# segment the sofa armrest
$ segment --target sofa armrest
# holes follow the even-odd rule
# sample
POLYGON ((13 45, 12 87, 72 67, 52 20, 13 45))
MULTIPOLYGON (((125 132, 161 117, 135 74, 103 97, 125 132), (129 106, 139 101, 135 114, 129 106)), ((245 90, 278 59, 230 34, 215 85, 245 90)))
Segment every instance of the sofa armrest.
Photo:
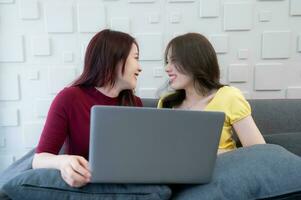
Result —
MULTIPOLYGON (((269 134, 263 135, 264 139, 265 139, 266 143, 271 144, 277 144, 283 147, 293 153, 299 156, 301 156, 301 132, 287 132, 289 133, 285 133, 269 134)), ((234 135, 234 138, 236 142, 237 147, 241 147, 242 146, 235 132, 236 131, 233 131, 234 135)))
POLYGON ((301 156, 301 132, 290 132, 288 133, 281 133, 268 135, 264 135, 264 137, 267 143, 276 144, 283 146, 285 148, 295 154, 299 156, 301 156))

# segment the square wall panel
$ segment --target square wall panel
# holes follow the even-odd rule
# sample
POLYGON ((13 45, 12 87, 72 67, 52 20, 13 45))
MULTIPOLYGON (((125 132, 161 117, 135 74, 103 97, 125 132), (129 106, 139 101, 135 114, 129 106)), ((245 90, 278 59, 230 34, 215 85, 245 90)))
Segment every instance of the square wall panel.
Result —
POLYGON ((55 94, 57 93, 65 87, 66 87, 71 84, 71 83, 76 77, 76 69, 73 67, 67 67, 61 66, 63 67, 50 67, 49 71, 48 82, 50 93, 51 94, 55 94))
POLYGON ((160 14, 158 13, 150 13, 148 17, 148 22, 151 24, 155 24, 160 22, 160 14))
POLYGON ((254 5, 251 3, 225 3, 224 6, 224 30, 249 30, 251 29, 253 25, 254 5))
POLYGON ((24 123, 23 128, 23 136, 24 146, 25 148, 29 148, 36 147, 39 141, 41 133, 42 133, 44 125, 44 123, 38 122, 26 122, 28 123, 24 123))
POLYGON ((26 78, 29 80, 34 81, 39 80, 40 76, 40 72, 39 70, 31 69, 29 70, 27 70, 26 74, 26 78))
POLYGON ((79 32, 97 32, 105 28, 106 26, 106 14, 104 5, 101 3, 80 3, 77 5, 78 13, 78 24, 79 32))
POLYGON ((163 76, 165 72, 164 73, 164 68, 162 67, 156 67, 154 68, 153 69, 153 77, 158 78, 164 77, 163 76))
POLYGON ((18 126, 19 124, 19 113, 18 109, 14 108, 0 108, 0 126, 18 126))
POLYGON ((259 16, 259 21, 262 22, 266 22, 271 21, 272 16, 272 12, 270 11, 260 11, 259 16))
POLYGON ((281 90, 284 88, 284 84, 285 80, 283 77, 284 71, 283 64, 279 63, 272 63, 268 64, 256 64, 255 69, 254 82, 255 86, 254 90, 281 90))
POLYGON ((176 24, 181 22, 182 16, 183 15, 179 12, 172 12, 174 13, 170 13, 169 19, 170 23, 176 24))
POLYGON ((14 3, 14 0, 0 0, 0 4, 1 4, 4 3, 2 4, 9 3, 14 3))
POLYGON ((301 1, 299 0, 290 0, 290 15, 301 15, 301 1))
POLYGON ((45 7, 45 24, 47 32, 54 33, 69 33, 73 32, 73 9, 71 4, 67 4, 59 3, 61 4, 56 4, 52 3, 54 4, 46 4, 45 7))
POLYGON ((155 34, 150 33, 147 33, 143 34, 136 34, 136 38, 139 45, 140 56, 140 60, 162 60, 163 54, 163 41, 162 34, 160 33, 153 33, 155 34))
POLYGON ((37 0, 27 0, 25 1, 19 1, 19 12, 20 18, 25 19, 38 19, 39 17, 39 8, 37 0))
POLYGON ((286 98, 291 99, 301 99, 301 87, 288 87, 286 90, 286 98))
POLYGON ((37 99, 36 101, 35 108, 37 117, 46 117, 48 113, 48 111, 52 102, 52 99, 37 99))
POLYGON ((290 57, 291 43, 291 32, 289 31, 265 31, 264 33, 263 31, 262 42, 262 58, 266 59, 277 58, 288 58, 290 57))
POLYGON ((20 98, 20 94, 19 79, 18 74, 16 74, 8 70, 1 70, 0 77, 0 101, 6 101, 19 100, 20 98))
POLYGON ((200 17, 206 18, 213 17, 217 17, 219 16, 220 0, 201 0, 200 3, 200 17))
POLYGON ((248 76, 249 69, 247 64, 231 64, 229 67, 229 75, 228 73, 229 78, 229 82, 248 82, 249 77, 248 76))
POLYGON ((249 49, 239 49, 238 52, 238 58, 241 59, 248 59, 249 57, 249 49))
POLYGON ((4 35, 6 36, 1 35, 0 40, 0 62, 23 62, 24 60, 24 49, 23 36, 12 36, 4 35))
POLYGON ((38 56, 47 56, 51 54, 50 51, 50 41, 48 36, 44 36, 40 35, 42 36, 36 36, 32 37, 31 41, 32 49, 32 54, 38 56))
POLYGON ((110 27, 111 29, 123 32, 130 33, 130 19, 128 18, 113 18, 111 19, 111 23, 110 27))
POLYGON ((73 53, 71 52, 65 52, 62 54, 64 63, 72 62, 73 60, 73 53))
POLYGON ((218 53, 227 53, 228 51, 228 36, 226 35, 210 35, 210 38, 209 39, 214 48, 217 54, 218 53))

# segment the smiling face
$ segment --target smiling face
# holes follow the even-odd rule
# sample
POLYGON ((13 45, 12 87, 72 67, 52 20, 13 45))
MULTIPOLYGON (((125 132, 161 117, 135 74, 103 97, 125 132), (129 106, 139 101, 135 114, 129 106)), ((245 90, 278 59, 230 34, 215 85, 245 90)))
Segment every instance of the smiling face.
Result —
POLYGON ((166 48, 165 54, 165 58, 167 65, 165 70, 169 76, 170 80, 170 87, 176 90, 193 88, 197 90, 201 94, 205 94, 214 89, 217 89, 223 86, 219 81, 220 77, 219 67, 217 58, 216 53, 213 47, 207 38, 202 35, 198 33, 186 33, 188 34, 181 35, 174 38, 169 42, 166 48))
POLYGON ((192 85, 193 84, 193 80, 192 77, 187 74, 183 73, 178 70, 176 66, 177 64, 172 56, 171 47, 168 51, 165 70, 167 74, 169 77, 169 84, 172 89, 177 90, 184 89, 192 85))
POLYGON ((116 82, 118 86, 119 86, 121 90, 130 89, 135 89, 137 84, 137 78, 139 74, 142 70, 139 63, 139 53, 136 44, 132 44, 132 46, 129 54, 125 62, 124 73, 122 73, 122 62, 120 62, 118 68, 117 66, 118 74, 117 80, 116 82))

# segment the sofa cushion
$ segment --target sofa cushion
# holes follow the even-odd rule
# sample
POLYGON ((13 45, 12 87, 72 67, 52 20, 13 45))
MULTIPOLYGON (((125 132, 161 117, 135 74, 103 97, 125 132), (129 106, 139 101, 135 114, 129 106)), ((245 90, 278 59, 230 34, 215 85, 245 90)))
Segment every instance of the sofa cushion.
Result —
POLYGON ((3 200, 11 200, 11 198, 8 198, 10 197, 6 195, 8 194, 5 194, 1 189, 0 192, 0 199, 3 200))
POLYGON ((191 200, 200 199, 204 200, 221 199, 229 200, 244 199, 254 199, 269 198, 293 193, 296 195, 301 194, 301 158, 291 153, 279 145, 269 144, 264 144, 262 145, 255 145, 251 147, 241 148, 218 156, 212 181, 208 184, 200 185, 191 185, 180 188, 175 196, 175 200, 191 200))
POLYGON ((11 179, 25 171, 30 170, 32 167, 32 161, 35 150, 36 149, 32 149, 21 158, 16 161, 6 169, 2 172, 0 174, 0 192, 3 185, 11 179))
POLYGON ((280 145, 296 155, 301 156, 301 132, 291 132, 287 133, 281 133, 266 135, 264 135, 264 137, 267 143, 280 145))
POLYGON ((15 200, 34 200, 67 199, 75 200, 80 199, 87 199, 92 200, 96 199, 101 200, 112 200, 110 199, 119 200, 143 200, 154 199, 161 200, 169 199, 171 192, 168 186, 161 185, 125 184, 88 184, 85 186, 80 188, 76 188, 68 186, 61 177, 60 172, 54 169, 32 169, 21 174, 12 179, 3 186, 3 191, 11 198, 15 200))

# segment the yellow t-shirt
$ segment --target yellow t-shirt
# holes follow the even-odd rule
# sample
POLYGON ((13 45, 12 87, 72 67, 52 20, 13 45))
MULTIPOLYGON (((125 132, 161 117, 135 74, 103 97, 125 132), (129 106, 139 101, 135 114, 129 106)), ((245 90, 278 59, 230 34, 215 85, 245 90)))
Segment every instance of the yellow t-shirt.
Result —
MULTIPOLYGON (((233 138, 232 125, 236 122, 250 115, 251 115, 251 107, 242 94, 240 90, 234 87, 230 86, 223 86, 217 91, 215 95, 205 108, 204 111, 219 111, 225 113, 225 121, 223 127, 220 141, 219 146, 220 149, 236 149, 236 144, 233 138)), ((163 103, 165 96, 159 100, 157 108, 163 108, 163 103)))

